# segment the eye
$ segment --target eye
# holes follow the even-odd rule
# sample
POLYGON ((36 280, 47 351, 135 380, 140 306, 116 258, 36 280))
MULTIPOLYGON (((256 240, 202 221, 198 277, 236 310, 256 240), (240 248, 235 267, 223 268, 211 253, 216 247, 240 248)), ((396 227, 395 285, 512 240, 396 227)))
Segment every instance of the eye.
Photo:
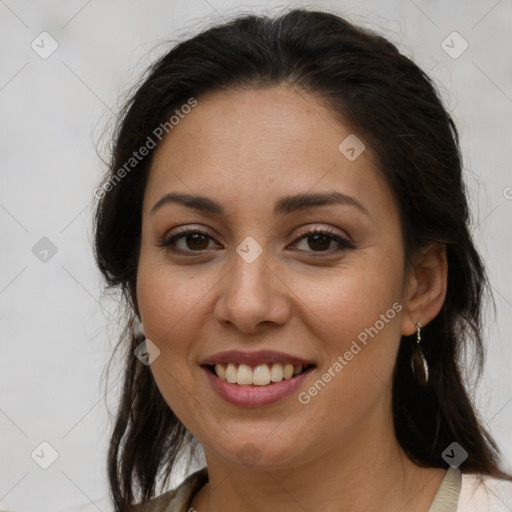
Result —
MULTIPOLYGON (((208 250, 209 241, 214 239, 206 232, 195 228, 188 227, 183 229, 178 233, 159 241, 158 246, 163 247, 172 252, 178 253, 197 252, 208 250), (183 242, 181 247, 177 246, 182 240, 183 242)), ((305 252, 335 252, 355 248, 354 244, 345 238, 331 230, 324 228, 322 229, 317 228, 305 232, 291 245, 295 245, 304 240, 310 239, 307 245, 311 250, 305 252), (336 243, 339 248, 330 249, 332 242, 336 243)))
POLYGON ((355 247, 353 243, 330 229, 324 228, 316 228, 307 231, 300 236, 295 243, 309 239, 309 241, 306 245, 313 250, 307 252, 335 252, 347 249, 354 249, 355 247), (338 249, 333 250, 329 248, 332 242, 334 242, 338 245, 338 249))
POLYGON ((192 228, 188 227, 183 229, 178 233, 166 239, 161 240, 158 244, 159 247, 164 247, 173 252, 199 252, 208 249, 208 240, 213 238, 207 233, 196 228, 192 228), (185 248, 176 246, 178 241, 181 241, 183 238, 185 248))

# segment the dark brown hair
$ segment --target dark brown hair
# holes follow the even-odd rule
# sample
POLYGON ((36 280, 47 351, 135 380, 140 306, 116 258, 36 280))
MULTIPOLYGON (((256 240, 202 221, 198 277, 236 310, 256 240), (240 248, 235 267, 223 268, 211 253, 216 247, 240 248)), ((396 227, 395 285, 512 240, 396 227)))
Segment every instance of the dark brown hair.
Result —
POLYGON ((485 358, 482 337, 482 300, 486 291, 492 299, 484 267, 469 232, 470 221, 457 130, 434 83, 419 67, 382 36, 355 25, 332 13, 295 9, 276 17, 245 15, 213 27, 174 46, 152 65, 122 110, 113 143, 109 169, 103 181, 95 211, 95 258, 109 289, 120 289, 126 305, 126 325, 118 344, 126 350, 122 394, 109 447, 108 476, 116 512, 128 510, 138 491, 140 500, 152 499, 160 473, 166 483, 181 453, 194 446, 195 440, 162 398, 148 366, 141 364, 132 352, 144 337, 134 331, 138 310, 136 298, 136 280, 141 230, 141 207, 154 149, 119 180, 119 170, 162 124, 193 97, 199 101, 205 93, 243 87, 264 88, 288 84, 324 100, 334 112, 368 143, 397 201, 401 216, 406 265, 410 265, 418 251, 434 241, 446 245, 448 268, 447 296, 440 312, 422 331, 424 354, 431 372, 428 384, 421 386, 410 369, 414 345, 409 337, 402 337, 394 373, 393 390, 393 413, 397 439, 411 460, 424 467, 448 467, 440 455, 454 440, 469 453, 460 471, 512 479, 499 469, 498 448, 478 417, 464 384, 462 354, 472 348, 479 377, 485 358))

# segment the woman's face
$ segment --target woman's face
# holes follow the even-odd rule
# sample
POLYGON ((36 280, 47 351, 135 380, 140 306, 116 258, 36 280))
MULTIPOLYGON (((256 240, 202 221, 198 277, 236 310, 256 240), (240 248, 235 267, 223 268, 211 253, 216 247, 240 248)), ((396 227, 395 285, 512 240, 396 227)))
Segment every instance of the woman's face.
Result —
POLYGON ((391 426, 391 377, 404 322, 404 263, 399 216, 389 188, 376 171, 369 148, 363 149, 348 127, 340 124, 325 107, 309 94, 284 87, 261 90, 230 91, 199 98, 197 105, 175 126, 156 152, 144 197, 141 251, 137 282, 137 299, 147 338, 161 351, 150 367, 163 397, 180 420, 204 446, 206 454, 234 464, 256 464, 276 468, 305 463, 326 454, 351 449, 351 442, 364 432, 367 439, 391 426), (247 385, 223 381, 202 363, 214 362, 219 352, 243 351, 217 357, 231 380, 255 379, 259 384, 247 385), (154 206, 169 193, 207 198, 210 209, 195 208, 170 199, 154 206), (312 366, 304 374, 279 382, 286 365, 300 360, 312 366), (339 200, 315 205, 283 198, 326 194, 339 200), (198 235, 182 234, 184 227, 202 232, 198 235), (314 230, 330 233, 302 237, 314 230), (165 247, 159 243, 181 234, 165 247), (259 351, 275 351, 281 354, 254 354, 259 351))

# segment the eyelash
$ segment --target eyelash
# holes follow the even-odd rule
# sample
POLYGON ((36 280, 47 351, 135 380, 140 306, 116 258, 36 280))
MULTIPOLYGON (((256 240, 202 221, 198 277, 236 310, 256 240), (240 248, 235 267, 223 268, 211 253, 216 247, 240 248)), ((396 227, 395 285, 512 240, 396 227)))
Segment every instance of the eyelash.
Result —
MULTIPOLYGON (((320 254, 330 254, 334 252, 342 251, 348 249, 354 249, 355 247, 350 241, 332 231, 327 228, 314 228, 299 236, 294 243, 296 243, 304 239, 306 239, 315 235, 323 235, 328 237, 337 242, 340 247, 336 250, 316 251, 305 251, 320 254)), ((163 247, 167 250, 174 253, 200 253, 203 251, 207 251, 209 249, 204 249, 196 251, 191 250, 183 251, 172 246, 178 240, 189 235, 198 234, 214 239, 209 234, 196 228, 184 228, 184 229, 170 237, 162 239, 158 242, 158 246, 163 247)))

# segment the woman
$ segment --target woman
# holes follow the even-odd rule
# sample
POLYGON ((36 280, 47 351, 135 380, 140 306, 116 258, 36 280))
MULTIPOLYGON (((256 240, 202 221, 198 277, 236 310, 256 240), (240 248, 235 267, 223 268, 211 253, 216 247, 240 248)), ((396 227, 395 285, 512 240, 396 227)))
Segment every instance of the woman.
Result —
MULTIPOLYGON (((128 309, 127 325, 119 344, 126 350, 124 385, 108 456, 109 478, 115 510, 159 511, 403 511, 423 512, 468 510, 466 500, 489 500, 483 485, 469 498, 474 485, 484 478, 496 487, 512 480, 499 466, 498 449, 476 415, 462 379, 458 360, 461 350, 472 347, 482 362, 481 300, 487 285, 484 267, 471 238, 457 131, 429 77, 385 39, 330 13, 293 10, 276 19, 249 15, 210 29, 176 46, 155 63, 124 109, 114 143, 110 169, 99 192, 95 220, 95 258, 109 286, 122 289, 128 309), (164 476, 164 486, 181 455, 201 443, 208 466, 192 474, 178 488, 155 498, 157 476, 164 476)), ((489 502, 476 510, 500 510, 489 502)))

